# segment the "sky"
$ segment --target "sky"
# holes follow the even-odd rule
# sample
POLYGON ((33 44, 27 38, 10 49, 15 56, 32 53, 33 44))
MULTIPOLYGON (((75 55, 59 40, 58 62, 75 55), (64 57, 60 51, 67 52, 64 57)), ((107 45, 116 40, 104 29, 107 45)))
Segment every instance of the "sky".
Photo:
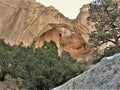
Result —
POLYGON ((42 4, 46 6, 53 6, 57 9, 60 11, 58 12, 60 12, 65 16, 71 19, 75 19, 79 13, 80 8, 85 4, 87 4, 91 2, 92 1, 94 0, 36 0, 36 1, 41 3, 42 4))

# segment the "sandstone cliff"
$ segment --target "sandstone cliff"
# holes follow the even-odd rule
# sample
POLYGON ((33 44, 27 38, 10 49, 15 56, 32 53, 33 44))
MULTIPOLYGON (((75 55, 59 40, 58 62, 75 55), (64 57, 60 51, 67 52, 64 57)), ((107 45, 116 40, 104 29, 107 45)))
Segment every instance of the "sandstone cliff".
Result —
POLYGON ((70 80, 64 84, 58 87, 53 89, 54 90, 65 90, 80 89, 95 90, 93 89, 102 90, 100 89, 104 90, 108 90, 112 89, 116 90, 120 90, 120 53, 119 53, 117 54, 116 54, 112 56, 103 58, 101 61, 92 68, 88 70, 82 74, 70 80))
POLYGON ((4 39, 5 42, 10 44, 11 45, 18 45, 22 42, 24 46, 35 45, 35 47, 40 47, 42 46, 44 41, 48 41, 52 40, 56 42, 58 49, 59 56, 63 50, 68 52, 74 57, 78 59, 82 58, 81 57, 81 55, 86 55, 90 50, 89 44, 88 41, 89 40, 88 33, 90 33, 91 32, 93 28, 93 24, 89 24, 91 23, 87 21, 88 14, 88 10, 89 6, 87 5, 85 5, 82 9, 81 7, 81 12, 76 19, 77 20, 71 20, 67 18, 63 15, 57 10, 53 7, 52 6, 48 7, 46 7, 43 5, 39 3, 35 2, 35 0, 0 0, 0 38, 4 39))

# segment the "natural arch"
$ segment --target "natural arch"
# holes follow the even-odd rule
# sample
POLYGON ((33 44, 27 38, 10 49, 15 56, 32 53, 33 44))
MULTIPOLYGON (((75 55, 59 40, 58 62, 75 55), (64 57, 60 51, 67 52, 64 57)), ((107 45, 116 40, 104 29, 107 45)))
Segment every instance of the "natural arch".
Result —
POLYGON ((58 53, 60 56, 62 52, 65 51, 69 52, 75 59, 77 55, 77 58, 80 54, 81 55, 88 53, 90 49, 88 44, 82 37, 82 36, 77 35, 77 34, 74 30, 70 30, 73 29, 67 25, 61 25, 63 24, 59 25, 61 24, 57 25, 52 25, 52 24, 47 27, 49 27, 48 29, 50 30, 44 30, 46 29, 45 27, 43 31, 47 31, 43 33, 41 30, 42 33, 39 34, 39 36, 36 36, 33 41, 35 42, 33 42, 36 48, 38 47, 42 47, 42 46, 44 42, 45 41, 50 42, 52 40, 55 42, 58 48, 58 53))

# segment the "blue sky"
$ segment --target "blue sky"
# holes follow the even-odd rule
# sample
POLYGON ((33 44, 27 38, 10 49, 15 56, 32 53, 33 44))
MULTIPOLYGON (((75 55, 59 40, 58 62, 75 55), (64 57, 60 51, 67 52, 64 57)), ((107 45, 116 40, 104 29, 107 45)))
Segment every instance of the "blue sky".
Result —
POLYGON ((67 17, 71 19, 75 19, 79 13, 79 9, 83 6, 82 5, 90 3, 90 2, 94 0, 36 0, 36 1, 41 3, 46 6, 53 6, 57 9, 67 17))

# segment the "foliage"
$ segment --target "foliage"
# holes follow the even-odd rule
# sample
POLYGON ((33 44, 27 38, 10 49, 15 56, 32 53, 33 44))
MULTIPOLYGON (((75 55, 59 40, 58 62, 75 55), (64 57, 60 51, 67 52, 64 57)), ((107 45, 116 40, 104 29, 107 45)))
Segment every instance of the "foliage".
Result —
POLYGON ((103 57, 107 57, 113 55, 117 53, 120 53, 120 49, 117 48, 119 47, 109 47, 107 48, 106 48, 102 54, 96 54, 96 58, 94 59, 92 63, 95 64, 99 62, 103 57))
POLYGON ((63 52, 61 56, 58 56, 56 44, 52 41, 50 43, 46 42, 45 42, 43 47, 42 48, 38 48, 28 47, 27 48, 20 45, 18 46, 12 46, 12 47, 4 43, 2 39, 0 42, 0 55, 1 77, 0 75, 1 80, 5 80, 4 79, 5 74, 9 74, 13 76, 12 77, 17 79, 18 77, 24 80, 23 84, 19 86, 21 87, 18 88, 26 88, 29 90, 48 90, 59 85, 60 85, 69 79, 81 73, 82 73, 79 63, 76 62, 67 52, 63 52))
POLYGON ((90 7, 89 11, 90 15, 89 20, 95 23, 96 24, 95 27, 96 25, 96 30, 93 31, 90 35, 90 42, 91 42, 93 47, 95 50, 94 49, 95 59, 93 61, 94 64, 98 62, 104 57, 112 55, 116 53, 120 52, 119 47, 120 49, 120 8, 118 8, 120 5, 120 1, 118 0, 97 0, 93 1, 90 5, 90 7), (101 52, 97 49, 103 45, 101 44, 105 44, 109 42, 111 42, 113 45, 110 46, 105 48, 104 51, 101 52))
POLYGON ((119 41, 120 37, 120 9, 117 7, 120 5, 120 1, 118 0, 119 1, 115 0, 99 0, 100 3, 98 4, 92 3, 90 4, 90 8, 89 13, 90 11, 90 15, 89 19, 96 23, 96 30, 92 32, 92 34, 90 36, 92 42, 94 46, 100 46, 100 45, 108 42, 112 42, 115 46, 120 47, 120 39, 119 41))

